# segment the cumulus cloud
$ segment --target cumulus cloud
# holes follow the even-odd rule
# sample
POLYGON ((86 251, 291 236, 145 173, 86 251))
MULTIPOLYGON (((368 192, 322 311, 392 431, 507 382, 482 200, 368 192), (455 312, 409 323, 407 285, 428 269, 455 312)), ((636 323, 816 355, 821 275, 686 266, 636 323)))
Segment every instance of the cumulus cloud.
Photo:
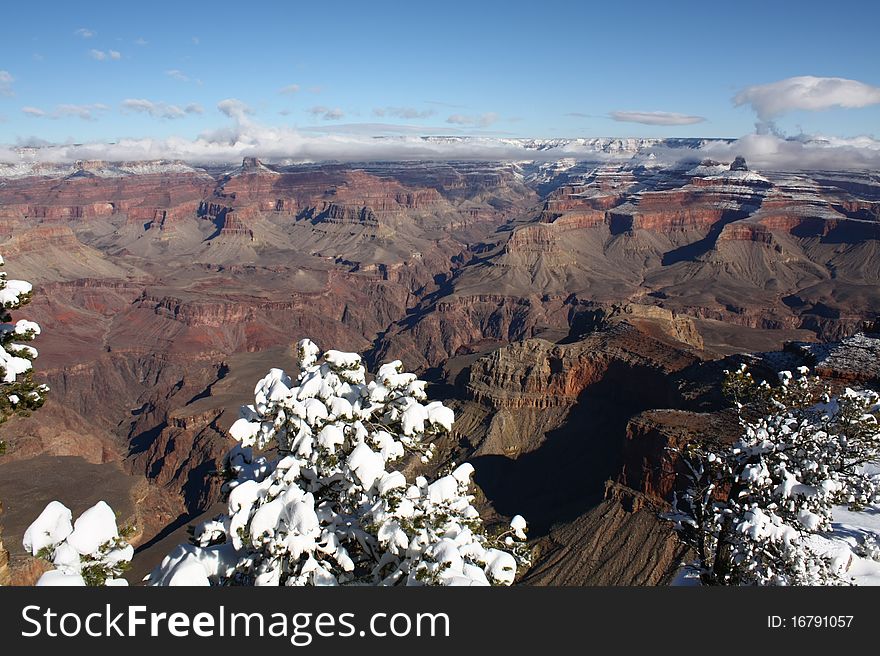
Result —
POLYGON ((93 30, 86 28, 79 28, 74 33, 82 38, 88 39, 94 37, 97 33, 93 30))
POLYGON ((324 120, 340 120, 345 116, 344 112, 339 108, 331 108, 324 106, 313 106, 307 110, 309 113, 324 120))
POLYGON ((706 120, 704 117, 673 112, 655 111, 625 111, 620 110, 610 112, 609 116, 612 120, 620 122, 631 122, 650 125, 661 125, 668 126, 696 124, 706 120))
POLYGON ((156 102, 145 99, 126 99, 121 104, 124 111, 131 111, 141 113, 146 113, 155 118, 172 119, 183 118, 188 115, 193 114, 202 114, 204 110, 200 105, 193 103, 187 105, 183 107, 176 105, 163 102, 156 102))
POLYGON ((123 57, 119 51, 111 50, 106 51, 95 49, 91 49, 89 52, 89 56, 93 59, 98 61, 115 60, 119 60, 123 57))
POLYGON ((718 142, 708 142, 701 150, 707 157, 727 161, 739 155, 744 156, 751 168, 774 170, 825 170, 872 169, 880 166, 880 142, 869 137, 858 137, 849 139, 802 135, 796 138, 785 138, 772 134, 750 134, 730 143, 718 142))
POLYGON ((471 115, 455 114, 451 115, 447 118, 446 122, 450 124, 473 127, 487 127, 498 121, 499 117, 497 113, 489 112, 478 115, 471 115))
POLYGON ((436 114, 436 110, 420 110, 410 107, 399 107, 390 106, 386 107, 373 109, 373 115, 380 117, 392 117, 404 119, 421 119, 430 117, 436 114))
POLYGON ((15 79, 7 70, 0 70, 0 96, 6 96, 8 97, 14 95, 14 93, 11 86, 15 79))
POLYGON ((283 94, 290 95, 294 94, 300 91, 300 85, 296 84, 291 84, 280 88, 279 93, 283 94))
POLYGON ((859 108, 880 103, 880 87, 872 86, 855 80, 833 77, 797 76, 766 84, 749 86, 738 92, 733 100, 735 106, 750 105, 761 121, 768 122, 781 115, 795 110, 820 111, 835 107, 848 108, 859 108))
POLYGON ((26 106, 21 108, 21 111, 25 114, 29 116, 36 117, 43 117, 47 115, 45 111, 39 108, 31 106, 26 106))
POLYGON ((242 101, 234 98, 231 98, 220 101, 217 105, 217 109, 222 113, 228 117, 240 121, 244 121, 248 115, 253 114, 252 108, 242 101))

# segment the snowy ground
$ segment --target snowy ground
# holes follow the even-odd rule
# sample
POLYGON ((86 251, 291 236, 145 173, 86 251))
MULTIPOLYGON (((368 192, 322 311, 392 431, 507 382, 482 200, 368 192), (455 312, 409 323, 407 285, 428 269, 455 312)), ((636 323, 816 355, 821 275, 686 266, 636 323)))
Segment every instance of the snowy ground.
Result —
MULTIPOLYGON (((858 512, 849 511, 845 506, 835 506, 834 513, 833 530, 823 535, 812 538, 810 542, 816 549, 830 555, 840 567, 845 577, 855 585, 864 586, 880 586, 880 504, 858 512)), ((670 584, 676 586, 696 586, 700 583, 692 570, 683 566, 670 584)))

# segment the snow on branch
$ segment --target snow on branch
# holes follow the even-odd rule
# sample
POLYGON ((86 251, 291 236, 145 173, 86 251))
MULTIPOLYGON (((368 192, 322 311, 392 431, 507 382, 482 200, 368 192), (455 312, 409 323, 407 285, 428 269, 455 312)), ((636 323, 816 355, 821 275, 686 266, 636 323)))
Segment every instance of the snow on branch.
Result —
POLYGON ((440 402, 427 402, 426 384, 396 361, 383 365, 369 383, 360 355, 332 350, 323 353, 308 339, 298 343, 300 373, 295 380, 281 369, 272 369, 256 384, 253 404, 243 407, 229 434, 239 442, 228 455, 228 513, 195 529, 195 544, 178 546, 147 578, 151 585, 509 585, 514 581, 518 566, 528 562, 525 519, 517 515, 508 529, 491 536, 485 529, 468 490, 473 467, 465 462, 432 482, 421 476, 411 482, 392 466, 410 452, 426 462, 433 456, 432 439, 453 430, 454 413, 440 402), (276 459, 254 452, 276 446, 276 459))
POLYGON ((106 502, 101 501, 85 511, 72 524, 72 512, 59 501, 51 501, 26 531, 23 540, 23 546, 31 554, 51 562, 55 568, 44 573, 37 582, 37 586, 97 586, 128 585, 122 575, 127 569, 134 552, 132 546, 126 542, 117 527, 115 514, 106 502))
POLYGON ((688 473, 686 489, 676 494, 673 511, 665 517, 673 522, 683 542, 697 553, 697 561, 691 565, 704 585, 823 585, 846 584, 849 562, 821 547, 817 536, 832 530, 832 511, 837 504, 859 511, 880 500, 880 477, 870 465, 880 464, 880 399, 875 391, 846 389, 835 396, 803 367, 796 376, 787 371, 779 373, 779 386, 755 382, 745 366, 728 374, 724 386, 739 411, 741 437, 729 446, 700 442, 691 443, 680 452, 688 473))

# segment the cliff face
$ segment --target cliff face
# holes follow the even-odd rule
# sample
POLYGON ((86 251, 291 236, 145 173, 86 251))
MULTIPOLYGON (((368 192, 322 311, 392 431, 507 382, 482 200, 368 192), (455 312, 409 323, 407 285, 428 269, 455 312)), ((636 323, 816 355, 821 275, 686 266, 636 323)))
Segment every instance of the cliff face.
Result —
MULTIPOLYGON (((693 363, 695 357, 673 345, 671 340, 665 342, 649 338, 647 334, 622 322, 606 331, 592 333, 574 344, 554 344, 536 339, 527 340, 503 347, 476 362, 471 368, 467 389, 472 398, 497 408, 517 408, 526 407, 539 409, 557 405, 572 405, 587 387, 601 381, 631 376, 635 380, 637 371, 643 374, 652 370, 662 374, 680 369, 693 363)), ((626 381, 620 380, 627 387, 626 381)))
POLYGON ((116 214, 139 213, 191 204, 199 198, 209 195, 214 181, 204 173, 173 172, 167 173, 105 177, 75 173, 59 180, 53 177, 26 178, 6 180, 0 194, 3 215, 29 221, 41 220, 50 222, 85 221, 104 219, 116 214))
POLYGON ((498 348, 482 358, 468 359, 469 365, 455 377, 466 400, 459 404, 453 442, 459 445, 449 454, 454 460, 471 459, 476 469, 475 480, 491 509, 503 515, 520 513, 529 518, 532 537, 552 537, 551 527, 572 522, 602 503, 606 481, 618 479, 625 462, 626 426, 631 417, 649 408, 681 407, 684 403, 673 376, 699 362, 689 346, 666 337, 652 336, 622 319, 570 343, 556 344, 538 339, 530 339, 498 348))

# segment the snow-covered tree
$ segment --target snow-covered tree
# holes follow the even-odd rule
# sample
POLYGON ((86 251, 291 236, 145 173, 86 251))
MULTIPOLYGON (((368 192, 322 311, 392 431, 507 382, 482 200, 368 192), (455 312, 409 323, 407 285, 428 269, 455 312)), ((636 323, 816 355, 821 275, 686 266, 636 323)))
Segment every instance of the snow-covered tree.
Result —
MULTIPOLYGON (((0 271, 0 424, 13 414, 26 414, 42 405, 48 388, 44 385, 39 385, 34 382, 32 376, 32 360, 37 357, 37 350, 25 343, 34 339, 40 332, 39 324, 22 319, 13 324, 10 312, 30 302, 32 291, 32 284, 21 280, 8 280, 5 272, 0 271)), ((4 263, 0 256, 0 268, 4 263)), ((4 447, 0 440, 0 448, 4 447)))
POLYGON ((107 503, 101 501, 82 513, 73 524, 71 511, 58 501, 51 501, 26 531, 23 540, 23 546, 31 554, 49 561, 56 567, 44 573, 37 582, 37 586, 84 586, 127 585, 127 581, 121 577, 128 567, 133 554, 133 547, 124 540, 127 530, 118 531, 114 512, 107 503))
POLYGON ((880 463, 880 428, 878 424, 878 393, 847 388, 835 396, 803 367, 796 376, 786 371, 779 373, 780 385, 772 387, 765 382, 757 384, 744 365, 736 372, 726 372, 725 391, 735 400, 743 433, 732 446, 704 441, 692 443, 679 453, 689 473, 686 491, 676 494, 671 518, 683 542, 695 551, 698 560, 691 565, 704 585, 832 585, 845 583, 845 565, 823 552, 810 536, 831 530, 832 507, 843 503, 856 511, 880 500, 880 477, 866 473, 865 465, 880 463))
POLYGON ((228 456, 228 513, 195 529, 195 544, 179 545, 147 578, 152 585, 481 585, 513 583, 518 565, 528 560, 524 519, 517 515, 507 529, 488 535, 468 491, 473 467, 466 462, 432 482, 420 476, 412 483, 390 466, 409 452, 427 462, 432 455, 431 438, 451 431, 454 412, 439 402, 427 402, 424 382, 403 371, 399 361, 383 365, 369 383, 359 355, 331 350, 323 354, 309 339, 298 343, 299 374, 295 381, 280 369, 273 369, 256 384, 254 404, 243 407, 229 434, 239 441, 228 456), (277 448, 277 458, 254 453, 271 446, 277 448))

